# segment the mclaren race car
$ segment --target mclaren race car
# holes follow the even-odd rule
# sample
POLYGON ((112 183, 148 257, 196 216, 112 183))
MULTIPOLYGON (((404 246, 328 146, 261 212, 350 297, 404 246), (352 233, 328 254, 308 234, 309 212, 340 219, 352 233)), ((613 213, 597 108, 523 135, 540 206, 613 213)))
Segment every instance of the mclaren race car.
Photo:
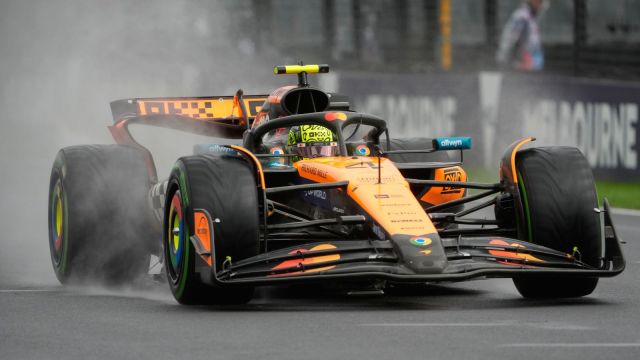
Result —
POLYGON ((117 144, 71 146, 58 151, 50 178, 49 225, 51 260, 60 282, 80 281, 127 282, 149 273, 150 256, 162 262, 170 288, 179 304, 249 302, 256 286, 308 282, 360 283, 380 289, 395 284, 419 284, 489 277, 511 277, 523 297, 579 297, 592 293, 600 277, 612 277, 624 271, 625 263, 606 199, 600 209, 590 167, 579 150, 569 147, 531 147, 532 138, 515 141, 505 152, 499 164, 500 183, 470 183, 462 166, 464 151, 471 148, 471 138, 456 137, 393 139, 384 119, 352 110, 347 98, 309 86, 307 74, 329 72, 328 65, 276 66, 275 74, 296 74, 299 84, 280 88, 267 95, 243 95, 188 98, 143 98, 112 101, 114 124, 109 128, 117 144), (179 157, 167 178, 158 180, 153 155, 133 138, 127 127, 131 124, 145 124, 201 134, 215 138, 242 139, 242 146, 216 143, 194 145, 194 154, 179 157))

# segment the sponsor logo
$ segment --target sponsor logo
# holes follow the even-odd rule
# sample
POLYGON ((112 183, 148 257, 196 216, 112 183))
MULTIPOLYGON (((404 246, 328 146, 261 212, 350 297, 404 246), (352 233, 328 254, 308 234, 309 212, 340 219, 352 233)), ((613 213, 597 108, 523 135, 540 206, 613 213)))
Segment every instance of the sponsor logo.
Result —
POLYGON ((413 237, 409 240, 412 245, 421 246, 428 246, 432 244, 432 240, 430 238, 421 236, 415 236, 417 237, 413 237))
POLYGON ((355 150, 356 154, 362 156, 367 156, 371 153, 369 148, 365 145, 358 145, 355 150))
POLYGON ((384 183, 391 183, 397 181, 396 177, 392 176, 383 176, 381 179, 377 176, 358 176, 357 180, 362 183, 377 183, 380 181, 384 183))
POLYGON ((308 164, 303 164, 301 168, 301 171, 312 175, 315 175, 322 178, 326 178, 327 176, 327 171, 311 166, 308 164))
POLYGON ((236 151, 230 148, 225 146, 212 144, 213 145, 195 145, 195 149, 194 149, 196 153, 208 152, 209 153, 235 153, 236 151))
POLYGON ((347 120, 347 116, 345 113, 341 112, 329 112, 325 114, 325 120, 330 121, 340 120, 343 121, 347 120))
POLYGON ((305 197, 307 197, 311 196, 319 199, 326 200, 327 196, 327 194, 325 191, 321 190, 309 190, 304 192, 305 197))
MULTIPOLYGON (((447 181, 458 182, 462 181, 462 172, 457 168, 450 168, 444 170, 444 180, 447 181)), ((461 188, 447 187, 443 187, 441 193, 442 194, 457 194, 462 192, 464 190, 461 188)))
POLYGON ((437 148, 441 150, 446 150, 471 149, 471 138, 467 137, 459 137, 451 138, 446 137, 442 138, 436 138, 435 140, 437 148))
POLYGON ((317 125, 301 125, 300 128, 301 134, 301 138, 303 143, 312 142, 329 142, 333 141, 333 135, 331 131, 325 127, 317 125))
POLYGON ((372 162, 359 162, 359 163, 347 165, 345 168, 350 169, 355 169, 353 168, 360 169, 365 168, 378 169, 378 166, 372 162))
POLYGON ((457 147, 462 146, 462 140, 458 139, 459 140, 454 140, 444 139, 440 141, 440 146, 443 147, 457 147))
POLYGON ((397 211, 393 212, 386 212, 387 215, 392 216, 416 216, 417 214, 417 212, 413 211, 397 211))

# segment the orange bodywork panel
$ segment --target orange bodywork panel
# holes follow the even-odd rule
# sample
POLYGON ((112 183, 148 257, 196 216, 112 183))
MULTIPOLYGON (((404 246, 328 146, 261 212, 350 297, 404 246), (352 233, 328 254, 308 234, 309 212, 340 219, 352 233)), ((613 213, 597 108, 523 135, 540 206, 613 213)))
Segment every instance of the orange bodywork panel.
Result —
MULTIPOLYGON (((340 260, 340 254, 335 254, 329 255, 313 256, 314 251, 337 249, 335 245, 329 244, 321 244, 308 249, 297 249, 288 253, 292 255, 299 253, 304 253, 309 256, 302 259, 288 260, 284 261, 272 268, 274 270, 283 269, 325 262, 340 260)), ((301 271, 284 273, 279 275, 272 275, 275 276, 290 275, 314 272, 326 271, 335 268, 335 265, 329 265, 329 266, 314 268, 301 271)))
POLYGON ((511 160, 510 162, 511 166, 512 178, 514 184, 517 184, 518 182, 516 165, 515 161, 517 153, 522 146, 530 142, 535 140, 535 138, 525 138, 527 139, 522 139, 514 148, 511 154, 511 160))
POLYGON ((392 236, 400 234, 414 236, 438 233, 433 224, 411 191, 407 182, 391 160, 380 158, 380 169, 378 169, 378 159, 366 157, 325 157, 298 161, 295 165, 301 177, 319 183, 349 180, 347 195, 351 198, 361 207, 381 226, 392 236))
MULTIPOLYGON (((463 197, 465 193, 465 188, 445 187, 432 186, 420 199, 420 200, 429 204, 435 205, 450 201, 459 199, 463 197)), ((441 168, 435 169, 434 180, 443 181, 467 182, 467 175, 463 168, 459 166, 453 166, 455 167, 441 168)))
MULTIPOLYGON (((534 256, 529 254, 525 254, 512 251, 496 250, 489 250, 489 254, 500 257, 503 257, 508 259, 511 258, 515 260, 523 260, 537 262, 543 262, 545 261, 534 256)), ((488 243, 492 245, 506 246, 510 246, 518 248, 526 248, 525 246, 515 243, 509 243, 503 240, 498 239, 494 239, 488 243)), ((506 265, 523 266, 518 262, 510 262, 507 260, 499 261, 499 262, 506 265)))
POLYGON ((210 266, 212 266, 211 245, 211 229, 208 218, 204 212, 200 211, 194 211, 194 219, 195 233, 203 249, 210 255, 201 255, 204 261, 210 266))
POLYGON ((279 88, 274 91, 269 95, 268 100, 269 103, 278 104, 281 102, 282 98, 283 95, 292 90, 298 87, 293 85, 292 85, 290 86, 284 86, 279 88))

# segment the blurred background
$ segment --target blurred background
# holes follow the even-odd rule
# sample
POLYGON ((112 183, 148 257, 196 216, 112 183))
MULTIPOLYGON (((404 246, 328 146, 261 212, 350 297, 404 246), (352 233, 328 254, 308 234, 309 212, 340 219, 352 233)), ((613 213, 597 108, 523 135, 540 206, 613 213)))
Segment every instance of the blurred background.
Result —
MULTIPOLYGON (((280 58, 287 53, 292 61, 304 57, 326 59, 338 70, 370 70, 403 73, 417 73, 446 71, 463 72, 496 69, 494 57, 503 27, 514 10, 525 1, 519 0, 319 0, 312 1, 264 0, 241 0, 228 3, 230 11, 238 16, 238 21, 233 22, 234 32, 240 36, 238 45, 246 54, 280 58), (451 45, 450 65, 444 66, 446 43, 451 45)), ((637 79, 640 74, 640 4, 630 0, 545 0, 538 19, 545 53, 545 73, 586 77, 625 79, 637 79)))
MULTIPOLYGON (((536 17, 545 65, 539 71, 526 71, 503 64, 498 66, 495 59, 505 27, 514 11, 524 4, 519 0, 167 0, 0 0, 0 187, 3 193, 0 209, 0 280, 18 277, 34 283, 55 283, 48 254, 47 215, 47 193, 50 167, 58 148, 76 144, 113 142, 106 127, 112 122, 109 102, 118 98, 145 97, 231 95, 240 87, 247 94, 265 94, 278 86, 295 82, 294 78, 273 76, 272 66, 299 62, 331 64, 331 74, 310 77, 312 85, 351 96, 354 109, 388 118, 392 136, 473 136, 475 149, 467 158, 473 181, 496 178, 498 160, 504 148, 519 137, 537 136, 539 145, 576 145, 585 153, 596 175, 600 195, 617 196, 613 206, 640 208, 640 170, 638 166, 638 108, 640 93, 640 2, 627 0, 544 0, 536 17)), ((144 130, 149 146, 161 153, 159 175, 179 156, 190 153, 192 139, 169 132, 160 133, 144 130)))

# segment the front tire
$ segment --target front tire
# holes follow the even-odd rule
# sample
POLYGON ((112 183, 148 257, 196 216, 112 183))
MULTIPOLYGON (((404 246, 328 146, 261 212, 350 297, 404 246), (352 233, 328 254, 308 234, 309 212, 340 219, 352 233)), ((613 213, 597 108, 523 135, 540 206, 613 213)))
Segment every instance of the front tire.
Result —
MULTIPOLYGON (((594 179, 588 162, 578 149, 570 147, 545 147, 522 150, 517 154, 516 163, 519 189, 524 210, 525 224, 525 240, 566 253, 571 254, 579 252, 582 261, 593 267, 600 267, 602 248, 599 216, 593 211, 598 205, 594 179)), ((542 278, 514 278, 514 284, 522 296, 529 298, 561 298, 586 296, 593 292, 598 282, 597 278, 540 277, 542 278)))
POLYGON ((259 248, 259 227, 257 186, 252 168, 243 158, 228 155, 206 154, 180 158, 176 163, 169 179, 165 206, 164 239, 164 250, 167 278, 174 297, 180 304, 240 304, 248 302, 253 294, 253 288, 245 287, 222 287, 202 283, 201 271, 220 271, 225 260, 237 261, 257 255, 259 248), (212 220, 210 225, 211 241, 209 245, 213 270, 197 252, 190 238, 195 235, 194 220, 194 212, 202 210, 210 215, 212 220))

